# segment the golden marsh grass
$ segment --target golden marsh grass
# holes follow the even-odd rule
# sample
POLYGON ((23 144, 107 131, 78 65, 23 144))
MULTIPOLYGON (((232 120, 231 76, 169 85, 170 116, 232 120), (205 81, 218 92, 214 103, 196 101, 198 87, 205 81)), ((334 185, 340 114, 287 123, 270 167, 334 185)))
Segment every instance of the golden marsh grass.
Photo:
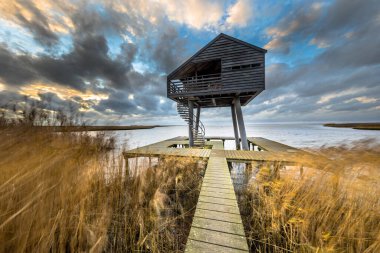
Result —
POLYGON ((56 133, 23 125, 15 125, 0 129, 0 252, 100 252, 104 251, 119 252, 145 251, 152 252, 177 252, 183 249, 199 192, 202 168, 196 161, 189 159, 161 161, 158 165, 148 169, 143 169, 137 174, 126 176, 123 159, 120 154, 108 151, 109 141, 102 136, 90 136, 86 133, 56 133))
MULTIPOLYGON (((65 132, 57 133, 47 128, 36 128, 32 125, 72 125, 74 117, 67 117, 63 114, 47 115, 44 110, 23 110, 20 117, 10 120, 0 113, 0 252, 183 252, 200 188, 204 166, 194 159, 161 159, 157 166, 133 168, 128 174, 121 154, 111 149, 114 143, 101 134, 93 135, 84 132, 76 133, 65 132)), ((241 194, 239 203, 251 252, 380 252, 380 145, 372 141, 366 141, 347 146, 324 148, 311 151, 318 154, 318 159, 301 157, 298 163, 305 166, 284 167, 280 164, 260 164, 247 172, 248 183, 241 194)))
POLYGON ((241 205, 245 214, 245 225, 252 252, 380 252, 380 145, 372 141, 355 142, 350 146, 333 147, 314 150, 319 156, 312 158, 300 158, 299 163, 307 166, 302 169, 297 166, 285 168, 279 164, 267 164, 260 166, 258 172, 249 172, 256 175, 249 182, 243 193, 241 205))

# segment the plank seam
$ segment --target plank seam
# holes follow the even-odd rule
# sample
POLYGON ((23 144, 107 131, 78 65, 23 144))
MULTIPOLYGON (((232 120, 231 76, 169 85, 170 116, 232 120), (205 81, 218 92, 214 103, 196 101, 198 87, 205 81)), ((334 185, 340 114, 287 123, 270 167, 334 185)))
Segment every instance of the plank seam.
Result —
POLYGON ((219 204, 219 203, 204 201, 200 200, 197 202, 207 203, 211 204, 215 204, 224 206, 237 207, 237 205, 233 205, 223 204, 219 204))
POLYGON ((240 215, 240 211, 239 214, 237 213, 227 212, 215 210, 205 208, 197 207, 197 209, 205 210, 210 211, 218 212, 221 213, 232 214, 236 215, 240 215))
POLYGON ((200 196, 209 197, 220 199, 233 200, 235 200, 236 202, 236 198, 228 198, 212 196, 208 195, 200 194, 200 196))
MULTIPOLYGON (((194 215, 194 217, 207 219, 217 221, 225 221, 226 222, 225 220, 216 219, 212 218, 202 217, 203 216, 194 215)), ((236 224, 242 224, 239 222, 227 221, 227 222, 231 223, 236 224)))
MULTIPOLYGON (((227 234, 238 236, 243 237, 245 237, 245 233, 244 235, 240 234, 232 233, 218 230, 207 228, 196 226, 191 226, 199 229, 201 229, 210 231, 217 232, 227 234)), ((227 222, 228 223, 236 224, 237 223, 227 222)))
MULTIPOLYGON (((234 189, 230 187, 231 188, 218 187, 214 186, 204 185, 206 188, 210 188, 221 189, 225 189, 234 190, 234 189)), ((202 186, 203 188, 203 183, 202 186)))

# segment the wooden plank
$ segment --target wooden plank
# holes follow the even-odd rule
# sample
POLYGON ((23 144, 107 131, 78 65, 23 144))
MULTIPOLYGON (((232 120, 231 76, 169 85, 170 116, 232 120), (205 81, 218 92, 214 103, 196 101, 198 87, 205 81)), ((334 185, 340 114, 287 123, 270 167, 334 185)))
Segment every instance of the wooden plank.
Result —
POLYGON ((203 182, 204 183, 214 183, 216 182, 222 185, 226 184, 227 185, 231 184, 232 183, 230 178, 216 177, 211 176, 213 175, 208 174, 204 177, 203 182))
POLYGON ((232 185, 221 185, 216 182, 212 183, 208 182, 204 182, 206 183, 202 183, 202 186, 217 188, 224 189, 229 189, 233 190, 234 189, 232 185))
POLYGON ((214 187, 206 186, 202 185, 203 188, 201 188, 205 191, 221 192, 226 193, 231 193, 231 194, 233 193, 234 195, 234 190, 230 188, 222 188, 214 187))
MULTIPOLYGON (((241 220, 240 214, 223 212, 216 211, 210 210, 201 209, 197 209, 194 215, 194 217, 198 217, 205 218, 209 219, 222 221, 234 223, 242 223, 241 220)), ((224 205, 227 206, 228 206, 232 208, 238 208, 236 207, 232 207, 228 205, 224 205)))
POLYGON ((217 212, 224 213, 236 214, 240 215, 240 213, 238 209, 232 206, 221 205, 215 204, 210 203, 198 202, 197 207, 197 209, 202 210, 209 210, 217 212))
POLYGON ((223 205, 236 206, 237 208, 237 205, 236 198, 232 199, 221 198, 217 197, 212 197, 206 196, 202 194, 200 194, 198 201, 202 201, 203 202, 219 204, 223 205))
POLYGON ((244 252, 248 252, 247 250, 243 250, 232 248, 227 247, 215 244, 207 243, 209 242, 198 241, 190 239, 188 239, 187 244, 187 246, 185 252, 188 253, 233 253, 244 252))
POLYGON ((228 194, 220 192, 208 191, 202 191, 202 194, 201 192, 200 196, 209 197, 225 199, 236 200, 236 198, 235 194, 228 194))
POLYGON ((247 243, 245 236, 232 234, 216 231, 205 229, 194 227, 193 226, 188 238, 192 240, 202 241, 207 243, 212 244, 223 246, 248 252, 248 248, 247 243))
POLYGON ((201 228, 211 230, 228 233, 234 234, 242 236, 245 236, 244 229, 242 225, 242 224, 213 220, 208 219, 199 217, 195 217, 193 220, 192 226, 199 228, 201 228))
POLYGON ((209 196, 218 197, 216 196, 220 195, 220 197, 229 198, 233 199, 232 198, 236 197, 235 194, 236 193, 231 192, 227 192, 217 191, 219 190, 214 191, 209 189, 203 189, 202 194, 209 196))

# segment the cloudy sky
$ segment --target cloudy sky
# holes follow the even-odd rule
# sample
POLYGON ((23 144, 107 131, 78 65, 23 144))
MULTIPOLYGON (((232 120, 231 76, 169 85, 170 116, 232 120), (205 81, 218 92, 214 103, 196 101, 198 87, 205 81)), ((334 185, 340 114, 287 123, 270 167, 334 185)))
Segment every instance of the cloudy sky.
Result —
MULTIPOLYGON (((31 101, 47 101, 51 109, 70 107, 82 112, 87 119, 95 120, 100 124, 184 124, 177 115, 174 102, 166 98, 166 75, 209 41, 222 32, 267 49, 266 60, 266 90, 243 109, 245 119, 250 122, 329 121, 380 121, 380 3, 376 0, 294 1, 224 0, 140 0, 66 1, 52 0, 10 0, 0 2, 0 107, 22 102, 27 95, 31 101)), ((230 109, 205 109, 201 116, 206 122, 230 122, 230 109)))

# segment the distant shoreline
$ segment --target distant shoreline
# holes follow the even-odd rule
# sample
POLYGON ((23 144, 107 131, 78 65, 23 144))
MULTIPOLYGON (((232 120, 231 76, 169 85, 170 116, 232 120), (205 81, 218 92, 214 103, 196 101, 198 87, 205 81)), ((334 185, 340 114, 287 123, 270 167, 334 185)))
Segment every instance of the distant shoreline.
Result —
POLYGON ((110 131, 131 130, 135 130, 150 129, 158 127, 166 127, 166 125, 131 125, 129 126, 40 126, 38 127, 53 129, 53 131, 60 132, 72 132, 91 131, 110 131))
POLYGON ((360 130, 380 130, 380 123, 327 123, 329 124, 324 124, 325 127, 329 127, 344 128, 350 128, 360 130))

